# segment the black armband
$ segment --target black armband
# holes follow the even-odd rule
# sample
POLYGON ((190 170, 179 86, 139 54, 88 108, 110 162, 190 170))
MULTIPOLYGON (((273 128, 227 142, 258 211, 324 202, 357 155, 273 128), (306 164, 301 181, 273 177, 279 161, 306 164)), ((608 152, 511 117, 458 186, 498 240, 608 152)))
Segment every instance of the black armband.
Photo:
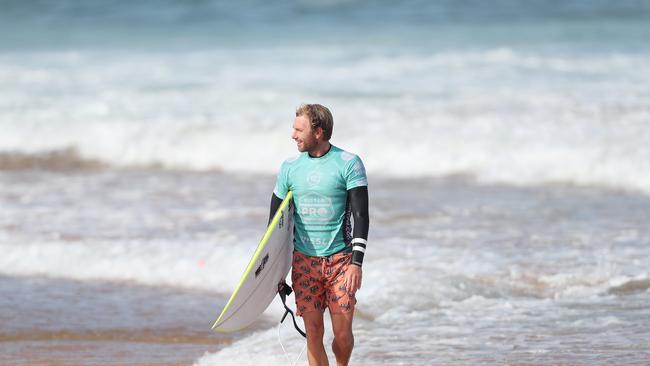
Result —
POLYGON ((354 238, 351 243, 352 243, 352 258, 351 263, 360 267, 362 266, 363 260, 365 253, 367 242, 365 239, 359 238, 354 238))
POLYGON ((362 266, 364 256, 367 244, 369 224, 368 205, 368 193, 367 186, 361 186, 348 190, 348 197, 351 209, 352 216, 354 223, 351 243, 352 251, 352 258, 351 263, 358 266, 362 266))

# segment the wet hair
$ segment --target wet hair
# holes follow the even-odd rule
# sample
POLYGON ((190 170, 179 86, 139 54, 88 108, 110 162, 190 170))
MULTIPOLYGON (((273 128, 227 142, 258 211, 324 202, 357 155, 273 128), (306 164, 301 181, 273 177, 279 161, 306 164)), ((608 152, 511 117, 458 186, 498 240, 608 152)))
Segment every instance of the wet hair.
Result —
POLYGON ((296 110, 296 117, 303 116, 307 117, 312 128, 320 127, 323 131, 325 140, 329 141, 333 131, 333 118, 329 109, 319 104, 301 104, 296 110))

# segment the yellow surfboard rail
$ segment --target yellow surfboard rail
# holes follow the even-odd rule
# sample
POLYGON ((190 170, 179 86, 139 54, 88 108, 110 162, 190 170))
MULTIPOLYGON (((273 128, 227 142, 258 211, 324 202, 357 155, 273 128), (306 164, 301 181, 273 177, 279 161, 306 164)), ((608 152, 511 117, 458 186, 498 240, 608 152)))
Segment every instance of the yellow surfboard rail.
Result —
POLYGON ((221 312, 219 316, 212 326, 212 329, 218 332, 236 332, 246 328, 245 327, 240 329, 215 329, 229 309, 232 303, 237 296, 246 279, 255 266, 260 254, 266 245, 270 236, 277 226, 281 216, 281 212, 288 206, 292 199, 293 192, 289 191, 287 195, 277 210, 266 231, 257 247, 253 256, 249 262, 234 291, 226 305, 221 312))

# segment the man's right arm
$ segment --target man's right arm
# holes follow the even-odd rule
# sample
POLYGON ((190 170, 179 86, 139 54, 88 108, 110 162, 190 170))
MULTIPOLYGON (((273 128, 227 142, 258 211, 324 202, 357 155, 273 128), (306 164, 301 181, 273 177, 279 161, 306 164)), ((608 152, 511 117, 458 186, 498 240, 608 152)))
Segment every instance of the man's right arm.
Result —
POLYGON ((283 200, 278 197, 273 193, 271 198, 270 207, 270 213, 269 215, 268 224, 266 225, 270 224, 274 216, 281 204, 283 200))

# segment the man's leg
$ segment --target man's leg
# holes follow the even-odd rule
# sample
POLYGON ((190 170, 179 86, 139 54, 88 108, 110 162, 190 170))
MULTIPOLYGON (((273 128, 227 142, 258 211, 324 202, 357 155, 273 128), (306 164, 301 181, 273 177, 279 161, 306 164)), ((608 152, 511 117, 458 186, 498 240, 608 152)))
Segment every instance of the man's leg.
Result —
POLYGON ((323 313, 318 310, 316 311, 312 311, 302 314, 303 319, 307 336, 307 354, 310 366, 329 366, 328 360, 323 343, 324 329, 323 313))
POLYGON ((354 346, 354 339, 352 331, 352 325, 354 310, 334 314, 330 313, 331 317, 334 336, 332 344, 332 348, 335 355, 336 356, 337 366, 347 366, 354 346))

